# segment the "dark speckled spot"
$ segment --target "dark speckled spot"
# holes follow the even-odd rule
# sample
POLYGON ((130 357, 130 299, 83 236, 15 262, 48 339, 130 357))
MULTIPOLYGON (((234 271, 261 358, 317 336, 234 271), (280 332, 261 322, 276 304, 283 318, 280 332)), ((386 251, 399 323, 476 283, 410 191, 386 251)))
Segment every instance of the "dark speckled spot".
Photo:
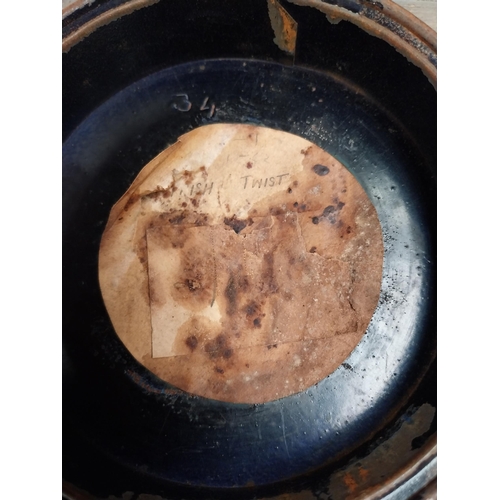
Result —
POLYGON ((328 174, 330 171, 330 169, 326 166, 320 164, 316 164, 312 169, 316 174, 320 176, 324 176, 328 174))
POLYGON ((185 214, 181 214, 179 215, 178 215, 169 219, 169 222, 176 225, 181 224, 185 218, 186 217, 185 214))
POLYGON ((251 316, 255 314, 258 308, 257 304, 255 302, 251 302, 253 303, 248 304, 246 308, 246 312, 247 316, 251 316))
POLYGON ((233 315, 236 309, 236 303, 238 291, 236 281, 234 276, 231 274, 226 287, 224 293, 228 301, 228 314, 233 315))
POLYGON ((219 334, 216 338, 208 342, 207 343, 204 348, 207 353, 211 359, 216 359, 221 357, 228 359, 233 355, 233 351, 228 345, 227 339, 224 334, 219 334))
POLYGON ((236 234, 238 234, 248 225, 247 221, 237 219, 234 215, 230 218, 224 218, 224 223, 232 228, 236 234))
POLYGON ((185 340, 185 343, 191 351, 192 352, 195 350, 198 344, 198 340, 196 336, 192 335, 185 340))

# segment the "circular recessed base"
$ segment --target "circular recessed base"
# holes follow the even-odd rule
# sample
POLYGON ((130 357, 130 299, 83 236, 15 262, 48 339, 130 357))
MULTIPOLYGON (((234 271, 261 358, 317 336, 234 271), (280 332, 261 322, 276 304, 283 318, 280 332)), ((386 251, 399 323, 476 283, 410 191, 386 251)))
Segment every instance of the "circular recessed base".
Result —
MULTIPOLYGON (((356 451, 377 432, 386 428, 395 411, 402 408, 433 357, 434 330, 429 326, 433 316, 434 287, 432 215, 432 173, 418 147, 401 124, 376 103, 338 78, 323 73, 259 61, 200 61, 160 71, 119 92, 87 116, 64 144, 64 263, 66 394, 68 420, 74 422, 75 434, 89 437, 125 471, 139 470, 142 478, 152 478, 160 484, 223 488, 243 487, 248 484, 267 485, 303 474, 356 451), (372 201, 381 225, 384 244, 384 258, 379 302, 366 332, 341 367, 308 389, 265 404, 237 404, 194 395, 156 377, 118 336, 105 307, 97 278, 99 246, 112 208, 148 162, 190 132, 210 123, 256 125, 294 134, 318 146, 349 169, 372 201)), ((127 491, 147 491, 169 497, 165 490, 130 485, 127 491)), ((229 235, 240 236, 233 227, 223 224, 229 235)), ((327 227, 325 218, 309 227, 327 227)), ((244 163, 242 177, 256 170, 248 168, 244 163)), ((80 443, 71 442, 73 449, 82 450, 80 443)), ((312 176, 322 182, 329 176, 312 176)))

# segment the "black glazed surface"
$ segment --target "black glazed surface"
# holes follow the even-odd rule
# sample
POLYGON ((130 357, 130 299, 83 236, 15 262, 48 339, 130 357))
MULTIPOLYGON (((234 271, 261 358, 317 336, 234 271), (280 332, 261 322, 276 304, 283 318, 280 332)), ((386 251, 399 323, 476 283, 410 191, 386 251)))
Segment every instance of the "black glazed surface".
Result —
MULTIPOLYGON (((169 61, 141 61, 137 54, 121 61, 125 71, 103 66, 102 31, 78 45, 66 56, 63 164, 63 227, 64 321, 63 325, 64 478, 99 495, 132 491, 176 496, 176 484, 215 488, 261 486, 284 481, 360 453, 374 435, 379 434, 418 397, 434 402, 432 372, 424 393, 414 390, 435 358, 435 121, 435 93, 423 76, 385 44, 359 31, 351 42, 360 46, 364 36, 375 42, 363 50, 377 54, 389 50, 392 58, 377 70, 360 55, 360 60, 336 47, 337 57, 320 46, 306 45, 312 30, 304 28, 298 42, 295 66, 252 60, 198 60, 182 65, 173 55, 169 61), (101 299, 97 278, 97 260, 100 237, 111 208, 145 164, 184 133, 200 125, 222 122, 261 125, 301 135, 335 156, 356 176, 375 205, 383 228, 385 252, 381 299, 365 337, 345 363, 331 375, 305 392, 263 405, 233 405, 177 393, 132 359, 113 331, 101 299), (387 81, 384 90, 384 77, 396 73, 414 77, 410 87, 387 81), (305 66, 338 68, 327 73, 298 67, 301 49, 305 66), (216 112, 200 108, 207 97, 216 112), (352 68, 342 70, 343 57, 352 68), (369 73, 376 83, 365 80, 369 73), (327 54, 319 63, 319 53, 327 54)), ((258 59, 288 60, 272 43, 251 53, 258 59)), ((198 45, 185 55, 186 60, 217 55, 218 39, 204 50, 198 45)), ((106 27, 117 35, 120 29, 134 31, 118 23, 132 23, 132 15, 106 27)), ((243 55, 226 44, 228 55, 243 55)), ((328 28, 318 21, 316 36, 328 28)), ((258 2, 245 3, 256 11, 258 2)))

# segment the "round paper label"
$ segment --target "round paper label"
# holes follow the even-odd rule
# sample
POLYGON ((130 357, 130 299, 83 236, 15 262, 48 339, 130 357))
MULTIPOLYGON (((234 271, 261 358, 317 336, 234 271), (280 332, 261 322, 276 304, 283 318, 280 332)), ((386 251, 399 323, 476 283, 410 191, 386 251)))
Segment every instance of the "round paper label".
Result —
POLYGON ((217 124, 200 127, 185 135, 145 166, 124 196, 113 207, 101 243, 99 258, 99 280, 104 301, 116 332, 133 356, 153 373, 178 388, 200 396, 229 402, 261 403, 303 391, 335 370, 357 345, 364 334, 378 302, 381 283, 383 255, 382 234, 376 211, 360 184, 339 161, 309 141, 288 133, 251 125, 217 124))

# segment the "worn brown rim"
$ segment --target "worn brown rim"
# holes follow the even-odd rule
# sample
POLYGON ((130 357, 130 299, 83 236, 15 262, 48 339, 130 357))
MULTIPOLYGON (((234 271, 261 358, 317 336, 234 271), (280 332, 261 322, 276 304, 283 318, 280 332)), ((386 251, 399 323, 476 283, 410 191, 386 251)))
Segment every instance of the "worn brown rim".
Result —
POLYGON ((385 482, 380 484, 377 490, 369 492, 364 496, 359 497, 359 500, 382 500, 387 497, 390 493, 394 492, 400 488, 403 488, 406 483, 426 467, 429 469, 425 477, 420 480, 421 483, 413 494, 420 492, 422 500, 427 500, 428 498, 422 490, 425 490, 428 485, 437 478, 437 466, 436 462, 437 452, 437 439, 434 435, 427 445, 417 457, 400 470, 398 474, 388 478, 385 482))
POLYGON ((435 88, 437 84, 437 36, 435 31, 405 9, 390 0, 357 0, 348 4, 354 4, 358 7, 349 9, 340 6, 343 2, 339 0, 288 0, 296 5, 307 6, 315 8, 326 14, 328 19, 333 22, 344 20, 351 22, 368 33, 387 42, 414 64, 421 69, 435 88))
MULTIPOLYGON (((312 7, 324 13, 330 21, 337 22, 344 20, 354 24, 370 34, 384 40, 392 46, 414 64, 421 69, 436 89, 437 83, 437 35, 435 31, 408 11, 391 0, 350 0, 348 8, 340 6, 346 3, 341 0, 287 0, 297 5, 312 7)), ((161 0, 131 0, 97 15, 84 24, 69 31, 62 41, 62 52, 67 52, 75 45, 101 27, 106 25, 123 16, 128 15, 139 9, 158 3, 161 0)))
POLYGON ((161 0, 131 0, 116 7, 110 9, 98 15, 86 23, 67 34, 63 39, 62 44, 62 51, 67 52, 75 45, 80 42, 99 28, 104 26, 122 17, 130 14, 139 9, 158 3, 161 0))

